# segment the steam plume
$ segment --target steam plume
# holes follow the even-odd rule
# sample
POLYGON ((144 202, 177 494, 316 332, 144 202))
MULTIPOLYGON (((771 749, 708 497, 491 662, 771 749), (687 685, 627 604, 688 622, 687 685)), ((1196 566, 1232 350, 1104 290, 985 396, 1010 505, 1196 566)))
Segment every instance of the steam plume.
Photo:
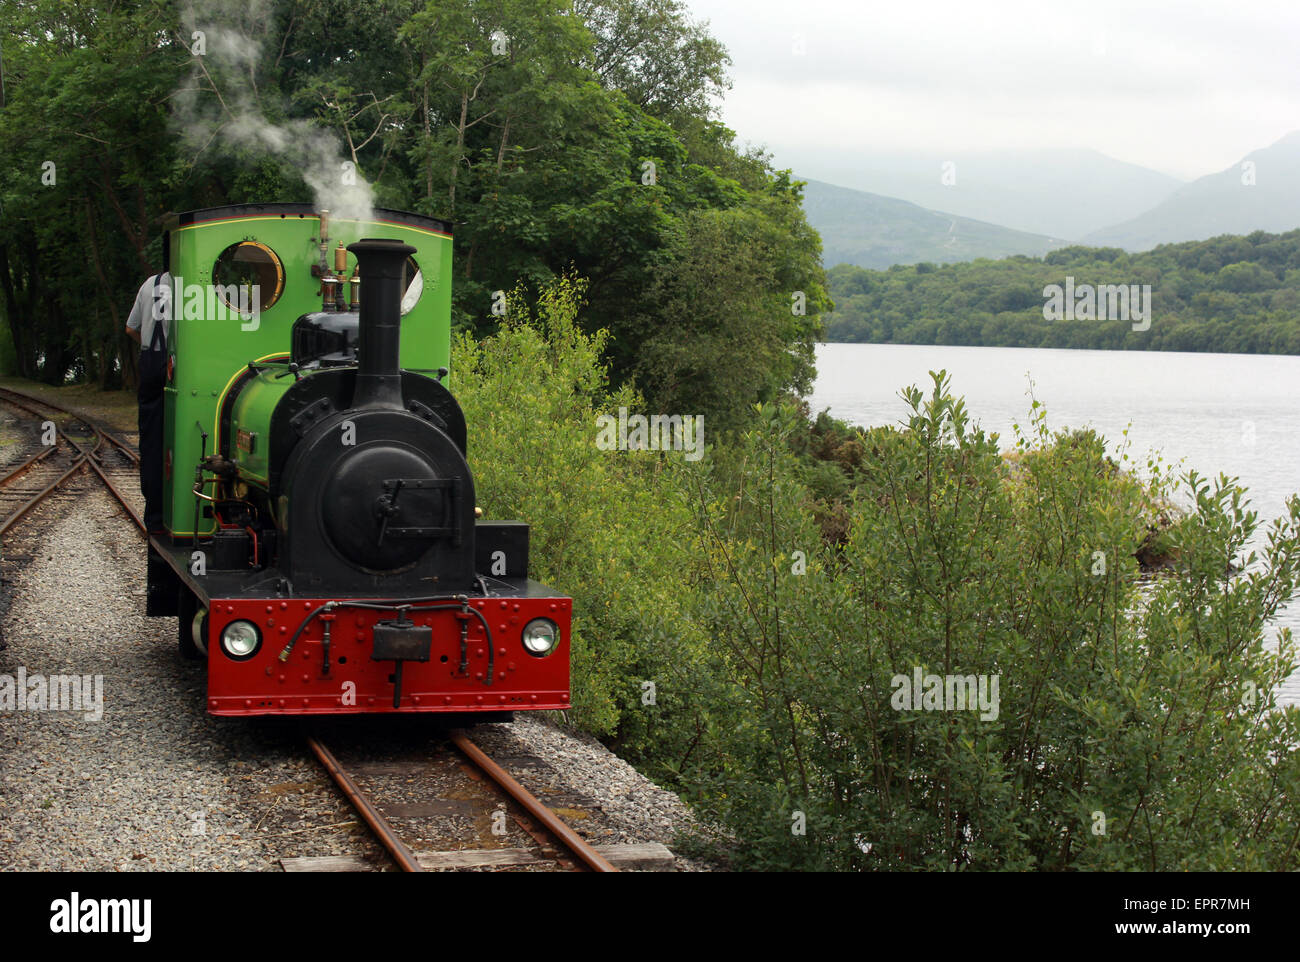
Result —
POLYGON ((200 0, 182 9, 183 39, 195 53, 190 85, 177 92, 173 121, 186 144, 196 155, 208 151, 275 156, 297 170, 313 192, 315 207, 330 209, 334 218, 369 219, 373 210, 373 190, 358 170, 350 170, 339 136, 309 119, 293 119, 275 123, 266 118, 257 84, 258 71, 264 62, 263 39, 272 33, 272 9, 268 0, 200 0))

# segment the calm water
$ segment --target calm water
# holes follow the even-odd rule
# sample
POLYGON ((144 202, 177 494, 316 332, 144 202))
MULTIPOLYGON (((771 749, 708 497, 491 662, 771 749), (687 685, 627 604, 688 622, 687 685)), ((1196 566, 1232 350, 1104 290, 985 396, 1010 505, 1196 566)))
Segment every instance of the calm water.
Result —
MULTIPOLYGON (((897 393, 913 383, 929 394, 929 371, 944 369, 951 375, 953 394, 964 397, 969 414, 988 431, 1000 433, 1004 449, 1014 445, 1012 423, 1029 424, 1031 377, 1033 395, 1046 406, 1049 428, 1090 426, 1106 438, 1113 455, 1128 427, 1129 459, 1145 465, 1148 450, 1212 478, 1222 472, 1240 479, 1262 524, 1283 513, 1285 497, 1300 491, 1300 357, 1248 355, 850 344, 826 344, 817 349, 818 376, 811 401, 815 412, 828 407, 835 416, 860 425, 896 424, 905 420, 908 408, 897 393)), ((1278 620, 1300 638, 1300 598, 1278 620)), ((1286 701, 1300 704, 1300 674, 1289 679, 1284 692, 1286 701)))

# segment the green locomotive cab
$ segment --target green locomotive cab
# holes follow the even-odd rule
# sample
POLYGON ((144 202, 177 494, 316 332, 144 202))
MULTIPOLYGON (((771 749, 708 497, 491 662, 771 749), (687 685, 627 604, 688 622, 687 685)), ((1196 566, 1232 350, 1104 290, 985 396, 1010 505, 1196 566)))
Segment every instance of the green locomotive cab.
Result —
POLYGON ((195 475, 202 459, 218 454, 238 467, 233 487, 267 485, 270 413, 291 385, 312 372, 289 370, 295 322, 307 316, 326 317, 355 309, 361 279, 346 246, 364 237, 399 240, 416 249, 407 262, 401 326, 401 366, 408 370, 434 371, 448 366, 450 349, 451 237, 447 224, 403 211, 375 210, 363 219, 333 218, 302 203, 232 206, 191 212, 172 218, 168 228, 173 284, 169 375, 164 394, 164 524, 174 541, 212 536, 219 526, 211 508, 213 477, 195 475), (238 386, 237 405, 227 403, 238 386))

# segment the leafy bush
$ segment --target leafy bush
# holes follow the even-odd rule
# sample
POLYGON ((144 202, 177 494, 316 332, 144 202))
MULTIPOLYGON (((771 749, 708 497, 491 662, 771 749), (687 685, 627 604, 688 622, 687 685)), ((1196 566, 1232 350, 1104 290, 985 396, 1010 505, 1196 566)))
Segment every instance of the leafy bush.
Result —
MULTIPOLYGON (((699 501, 705 575, 699 613, 714 641, 716 688, 705 696, 716 736, 690 779, 697 802, 737 833, 739 864, 763 868, 896 869, 1131 869, 1296 868, 1299 712, 1275 710, 1273 694, 1294 665, 1288 635, 1278 655, 1264 650, 1263 626, 1296 587, 1300 502, 1277 524, 1263 568, 1235 578, 1230 566, 1255 526, 1233 485, 1190 479, 1196 509, 1178 529, 1177 571, 1144 590, 1132 554, 1148 492, 1116 476, 1098 439, 1085 435, 1048 435, 1039 413, 1034 456, 1010 467, 937 375, 931 397, 909 389, 910 424, 873 450, 854 498, 848 543, 840 551, 819 542, 788 442, 796 423, 770 410, 743 441, 742 470, 699 501), (921 675, 978 676, 999 681, 997 710, 919 710, 897 701, 897 679, 921 675), (807 572, 800 575, 790 561, 794 549, 807 551, 807 572)), ((1154 485, 1168 493, 1173 481, 1156 477, 1154 485)))
POLYGON ((681 463, 651 452, 601 451, 596 444, 596 417, 624 406, 637 411, 639 398, 628 388, 609 393, 601 357, 606 341, 605 331, 588 338, 575 324, 585 285, 566 275, 542 290, 533 313, 522 296, 509 297, 510 311, 497 334, 478 343, 462 334, 452 350, 457 362, 452 385, 469 423, 469 461, 475 475, 477 498, 486 518, 518 518, 531 524, 530 576, 574 597, 574 627, 571 643, 575 720, 597 734, 613 732, 623 707, 640 698, 639 678, 652 678, 648 651, 671 635, 679 604, 676 557, 688 517, 684 507, 665 497, 662 479, 681 463))

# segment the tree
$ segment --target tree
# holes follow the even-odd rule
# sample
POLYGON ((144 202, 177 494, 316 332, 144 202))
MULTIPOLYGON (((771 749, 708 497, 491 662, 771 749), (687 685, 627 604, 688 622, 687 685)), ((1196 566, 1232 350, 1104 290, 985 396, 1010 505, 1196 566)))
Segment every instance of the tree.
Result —
MULTIPOLYGON (((776 285, 757 294, 772 311, 799 289, 808 294, 806 312, 764 329, 790 338, 781 349, 765 349, 757 396, 810 387, 811 332, 824 302, 816 266, 816 235, 806 226, 793 185, 761 153, 736 149, 733 133, 712 118, 713 99, 725 86, 726 52, 672 0, 360 0, 340 7, 313 0, 175 11, 166 0, 139 0, 92 13, 49 0, 23 0, 2 14, 20 44, 9 58, 9 102, 0 112, 0 130, 20 161, 0 176, 0 294, 20 370, 56 381, 91 370, 105 383, 131 368, 132 353, 118 333, 141 276, 159 268, 162 212, 234 203, 306 199, 410 208, 454 223, 454 321, 482 335, 495 329, 494 292, 518 290, 528 297, 571 270, 588 280, 584 322, 589 332, 608 329, 613 382, 629 384, 646 349, 636 323, 664 333, 680 321, 650 300, 648 279, 668 263, 684 268, 687 221, 706 211, 735 211, 750 233, 750 279, 776 285), (60 171, 58 208, 31 189, 44 159, 54 158, 60 171), (348 162, 367 187, 346 199, 338 191, 339 163, 348 162), (43 121, 50 116, 74 117, 70 138, 43 121)), ((736 407, 742 399, 721 399, 712 383, 692 403, 736 407)))
POLYGON ((574 11, 586 22, 595 39, 587 63, 607 88, 621 90, 633 104, 663 118, 682 114, 701 118, 713 112, 717 99, 731 85, 726 71, 731 62, 722 45, 704 27, 688 18, 686 5, 678 0, 574 0, 574 11))
POLYGON ((67 375, 89 376, 104 387, 132 377, 134 352, 121 330, 140 278, 160 268, 158 233, 166 193, 158 187, 167 175, 166 103, 179 75, 182 52, 167 38, 168 8, 161 2, 132 3, 102 16, 91 9, 37 0, 26 0, 5 6, 0 25, 7 39, 6 103, 0 111, 0 141, 6 145, 6 163, 0 173, 0 299, 19 374, 61 384, 67 375))
POLYGON ((728 430, 743 422, 752 404, 777 398, 790 387, 809 391, 813 372, 812 350, 819 333, 818 317, 827 303, 815 257, 796 237, 798 218, 783 217, 783 201, 773 196, 761 209, 697 210, 685 216, 682 232, 651 283, 649 301, 657 306, 656 314, 642 316, 629 343, 639 347, 632 371, 653 410, 669 412, 705 412, 717 429, 728 430), (673 318, 673 325, 661 324, 662 317, 673 318))

